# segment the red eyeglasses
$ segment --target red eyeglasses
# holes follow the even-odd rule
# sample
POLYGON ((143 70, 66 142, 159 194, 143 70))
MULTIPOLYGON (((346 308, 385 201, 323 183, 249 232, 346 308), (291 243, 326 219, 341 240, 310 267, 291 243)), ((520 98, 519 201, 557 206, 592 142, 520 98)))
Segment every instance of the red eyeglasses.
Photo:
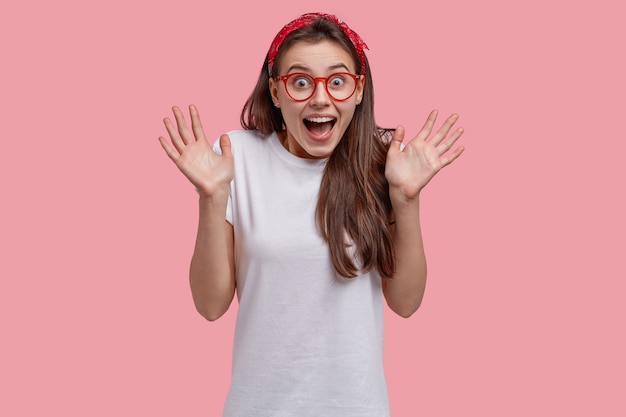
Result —
POLYGON ((327 93, 334 101, 344 101, 350 98, 356 90, 357 82, 361 79, 362 75, 357 75, 345 72, 338 72, 326 77, 313 77, 305 73, 293 73, 275 78, 284 81, 285 88, 290 98, 297 102, 306 101, 314 95, 319 82, 323 82, 327 93))

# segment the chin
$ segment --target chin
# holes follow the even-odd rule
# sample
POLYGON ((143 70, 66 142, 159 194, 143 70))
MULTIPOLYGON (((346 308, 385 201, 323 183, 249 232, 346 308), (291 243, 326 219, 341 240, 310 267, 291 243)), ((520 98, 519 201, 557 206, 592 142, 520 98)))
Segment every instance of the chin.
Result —
POLYGON ((331 139, 325 142, 316 142, 304 148, 304 151, 312 157, 317 158, 325 158, 330 157, 336 148, 339 142, 340 141, 331 139))

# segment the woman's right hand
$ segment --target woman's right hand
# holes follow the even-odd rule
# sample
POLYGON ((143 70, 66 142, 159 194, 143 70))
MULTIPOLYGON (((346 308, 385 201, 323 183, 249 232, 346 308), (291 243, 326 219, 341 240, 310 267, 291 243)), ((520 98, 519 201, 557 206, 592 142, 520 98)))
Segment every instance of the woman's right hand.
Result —
POLYGON ((190 105, 189 109, 191 117, 192 131, 188 130, 183 113, 178 107, 174 106, 173 111, 177 126, 176 128, 168 117, 164 119, 165 126, 170 137, 170 141, 163 137, 159 137, 159 141, 169 157, 196 188, 201 197, 207 197, 211 198, 227 196, 230 183, 234 176, 234 167, 230 140, 227 134, 221 135, 219 144, 222 151, 222 155, 217 154, 206 139, 201 123, 198 111, 195 106, 190 105))

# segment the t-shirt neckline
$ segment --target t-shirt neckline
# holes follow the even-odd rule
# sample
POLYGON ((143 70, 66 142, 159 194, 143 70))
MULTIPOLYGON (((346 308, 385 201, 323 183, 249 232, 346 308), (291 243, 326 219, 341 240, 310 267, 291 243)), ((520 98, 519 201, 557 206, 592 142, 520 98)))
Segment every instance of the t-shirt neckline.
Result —
POLYGON ((279 138, 277 132, 273 132, 268 139, 270 140, 271 146, 275 153, 284 161, 291 164, 310 169, 318 169, 326 165, 328 158, 323 158, 319 159, 298 157, 290 152, 284 147, 279 138))

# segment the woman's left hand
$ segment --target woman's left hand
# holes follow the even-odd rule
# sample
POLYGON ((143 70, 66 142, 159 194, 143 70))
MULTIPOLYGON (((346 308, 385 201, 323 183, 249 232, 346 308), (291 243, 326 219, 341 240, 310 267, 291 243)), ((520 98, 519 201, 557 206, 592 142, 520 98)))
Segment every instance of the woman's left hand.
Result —
POLYGON ((394 133, 387 156, 385 173, 390 189, 390 194, 399 192, 401 197, 407 200, 411 200, 417 197, 421 191, 434 176, 439 171, 460 156, 464 149, 463 147, 457 147, 452 153, 447 153, 462 134, 464 129, 458 128, 448 135, 459 116, 455 114, 449 116, 444 123, 434 135, 430 136, 437 117, 437 110, 432 110, 425 124, 416 137, 402 147, 405 132, 403 127, 399 126, 394 133))

